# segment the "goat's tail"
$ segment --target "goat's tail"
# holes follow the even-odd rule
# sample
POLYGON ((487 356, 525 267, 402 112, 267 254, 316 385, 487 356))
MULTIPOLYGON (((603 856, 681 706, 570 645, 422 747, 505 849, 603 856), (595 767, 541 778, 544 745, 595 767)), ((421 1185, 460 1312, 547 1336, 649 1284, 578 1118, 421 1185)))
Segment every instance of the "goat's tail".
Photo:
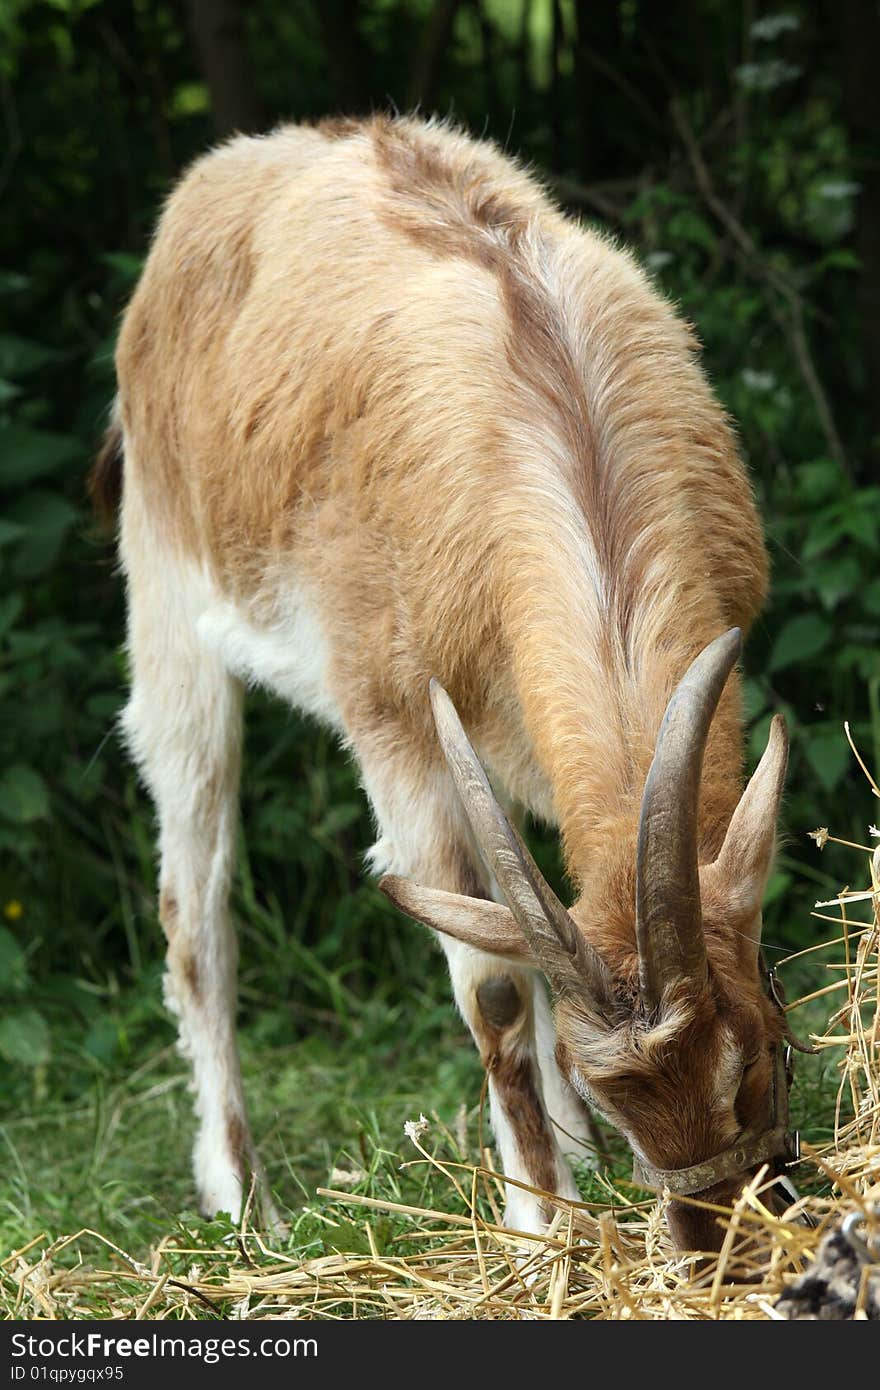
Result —
POLYGON ((108 530, 114 529, 122 497, 123 477, 123 431, 116 410, 105 433, 103 441, 88 476, 87 487, 95 511, 102 525, 108 530))

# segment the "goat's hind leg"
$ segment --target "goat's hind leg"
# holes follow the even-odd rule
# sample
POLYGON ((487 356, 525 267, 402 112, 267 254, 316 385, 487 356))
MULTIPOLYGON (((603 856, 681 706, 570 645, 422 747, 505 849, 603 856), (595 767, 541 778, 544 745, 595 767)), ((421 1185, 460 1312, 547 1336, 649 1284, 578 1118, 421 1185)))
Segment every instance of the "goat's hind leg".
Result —
MULTIPOLYGON (((210 1215, 226 1210, 237 1220, 257 1161, 246 1118, 235 1032, 237 945, 228 912, 228 896, 235 849, 242 724, 242 688, 199 641, 175 587, 154 561, 140 586, 129 562, 129 646, 133 680, 123 723, 128 742, 154 800, 159 819, 161 860, 159 914, 167 940, 165 998, 178 1020, 181 1051, 191 1060, 199 1126, 194 1152, 195 1177, 202 1211, 210 1215)), ((264 1215, 272 1225, 277 1219, 265 1192, 260 1192, 264 1215)))

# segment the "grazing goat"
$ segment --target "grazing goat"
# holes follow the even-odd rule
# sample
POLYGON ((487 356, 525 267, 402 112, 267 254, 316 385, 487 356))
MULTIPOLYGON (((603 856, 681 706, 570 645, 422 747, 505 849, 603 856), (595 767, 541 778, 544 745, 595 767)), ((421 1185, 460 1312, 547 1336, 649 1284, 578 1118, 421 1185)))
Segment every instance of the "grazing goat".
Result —
POLYGON ((773 852, 788 742, 778 717, 759 767, 743 793, 738 650, 766 592, 766 559, 758 517, 732 432, 699 367, 693 335, 626 252, 560 213, 535 179, 496 149, 442 124, 378 116, 233 139, 195 164, 170 197, 118 340, 118 411, 92 478, 96 502, 112 509, 119 496, 132 683, 123 729, 159 812, 161 859, 159 913, 167 941, 167 995, 193 1068, 200 1122, 194 1166, 202 1207, 238 1214, 249 1173, 261 1174, 247 1124, 235 1037, 236 945, 226 908, 236 833, 243 687, 258 683, 335 730, 354 757, 379 830, 368 859, 393 903, 440 933, 456 1001, 485 1063, 511 1228, 538 1231, 547 1216, 536 1188, 576 1199, 568 1157, 583 1154, 592 1106, 627 1136, 645 1182, 671 1188, 670 1227, 679 1246, 717 1248, 718 1224, 686 1195, 726 1201, 759 1164, 784 1155, 783 1019, 760 965, 761 899, 773 852), (575 902, 566 910, 548 886, 497 802, 484 768, 502 797, 559 829, 575 902))

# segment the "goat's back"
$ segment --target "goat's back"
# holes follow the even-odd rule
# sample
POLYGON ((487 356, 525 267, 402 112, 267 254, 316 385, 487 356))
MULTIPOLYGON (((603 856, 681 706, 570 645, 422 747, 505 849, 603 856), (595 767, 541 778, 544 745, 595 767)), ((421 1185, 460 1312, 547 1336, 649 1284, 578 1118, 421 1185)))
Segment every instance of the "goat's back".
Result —
POLYGON ((324 621, 337 627, 335 647, 383 665, 398 693, 433 670, 468 708, 467 688, 484 690, 515 638, 504 614, 520 613, 528 595, 538 627, 556 607, 569 646, 649 646, 670 619, 690 625, 695 645, 734 621, 746 627, 764 596, 765 566, 760 527, 729 428, 700 371, 691 334, 627 255, 556 211, 536 182, 494 149, 443 126, 379 117, 234 140, 196 163, 169 200, 120 338, 118 369, 132 503, 241 602, 278 601, 274 576, 291 565, 323 594, 324 621))

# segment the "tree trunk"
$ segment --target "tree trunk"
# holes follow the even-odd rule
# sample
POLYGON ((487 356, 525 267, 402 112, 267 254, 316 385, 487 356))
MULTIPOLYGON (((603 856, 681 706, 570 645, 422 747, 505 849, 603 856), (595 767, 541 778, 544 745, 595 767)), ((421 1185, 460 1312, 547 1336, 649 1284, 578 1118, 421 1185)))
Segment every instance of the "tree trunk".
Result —
POLYGON ((576 139, 576 166, 581 180, 585 182, 590 178, 592 153, 591 146, 592 105, 591 96, 592 78, 588 56, 588 33, 590 0, 575 0, 574 79, 575 87, 576 139))
POLYGON ((360 0, 315 0, 319 16, 332 79, 337 110, 344 115, 364 112, 369 106, 368 84, 366 80, 370 65, 364 51, 359 28, 360 0))
POLYGON ((410 108, 419 107, 429 113, 434 103, 442 61, 451 39, 455 18, 462 0, 437 0, 424 30, 421 43, 416 55, 408 92, 408 104, 410 108))
POLYGON ((480 34, 485 107, 488 129, 501 136, 503 132, 499 127, 502 119, 501 100, 497 79, 498 67, 497 36, 482 0, 473 0, 480 34))
POLYGON ((837 31, 840 81, 843 95, 843 104, 856 178, 862 187, 857 199, 855 240, 860 262, 859 293, 866 396, 873 442, 874 462, 880 452, 880 254, 880 85, 877 74, 877 63, 880 52, 880 10, 876 4, 860 0, 840 0, 827 11, 837 31))
POLYGON ((564 166, 564 158, 563 151, 564 141, 562 93, 561 56, 564 43, 563 21, 560 0, 552 0, 551 15, 551 52, 549 106, 549 119, 551 131, 552 157, 552 168, 558 173, 564 166))
POLYGON ((248 133, 261 129, 264 122, 255 86, 253 71, 246 43, 243 14, 239 0, 186 0, 188 17, 199 67, 209 91, 214 127, 217 135, 223 137, 237 131, 248 133))
POLYGON ((530 63, 531 49, 530 30, 533 0, 522 0, 519 32, 516 49, 516 91, 515 114, 521 118, 529 109, 531 96, 530 63))

